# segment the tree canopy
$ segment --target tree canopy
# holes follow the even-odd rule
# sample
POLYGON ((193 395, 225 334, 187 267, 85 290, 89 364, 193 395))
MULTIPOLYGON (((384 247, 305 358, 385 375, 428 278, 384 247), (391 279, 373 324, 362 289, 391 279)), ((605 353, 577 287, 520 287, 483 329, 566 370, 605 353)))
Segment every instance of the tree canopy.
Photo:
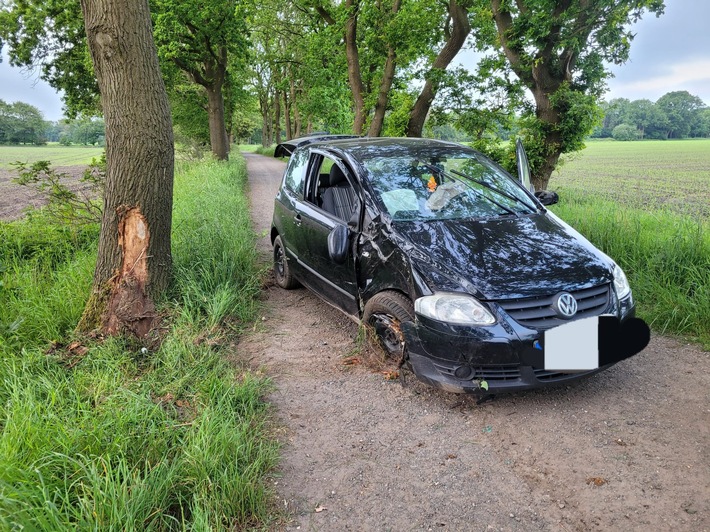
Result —
POLYGON ((635 131, 633 138, 638 139, 662 139, 692 137, 705 137, 710 136, 710 124, 706 118, 710 110, 699 97, 692 95, 686 91, 674 91, 665 94, 655 102, 644 99, 631 101, 623 98, 614 99, 608 102, 602 102, 601 106, 604 116, 602 123, 595 129, 592 136, 597 137, 611 137, 614 129, 621 125, 632 127, 635 131))
MULTIPOLYGON (((169 97, 176 131, 189 142, 208 143, 217 158, 227 158, 231 139, 251 137, 266 145, 318 130, 392 136, 444 134, 462 140, 460 134, 513 170, 514 154, 498 140, 522 136, 529 157, 534 185, 544 189, 561 154, 581 149, 588 134, 611 136, 616 125, 625 124, 636 128, 638 138, 675 138, 705 134, 707 120, 703 102, 686 93, 671 93, 655 103, 641 100, 619 107, 620 101, 602 102, 610 65, 626 61, 633 40, 632 23, 647 14, 662 15, 664 0, 301 0, 286 3, 276 0, 195 1, 150 0, 154 36, 169 97), (469 45, 484 54, 476 69, 451 68, 454 57, 469 45)), ((11 0, 0 13, 0 42, 7 44, 12 64, 41 67, 41 76, 64 93, 69 116, 99 114, 101 109, 78 0, 11 0)))
POLYGON ((0 144, 41 144, 45 142, 45 133, 48 124, 44 120, 41 112, 35 107, 29 104, 21 102, 16 102, 9 104, 0 99, 0 144))
POLYGON ((597 103, 606 88, 605 81, 611 75, 604 63, 621 64, 627 60, 633 35, 629 27, 647 11, 659 15, 665 7, 662 0, 494 0, 479 0, 476 4, 479 24, 476 33, 476 46, 483 51, 493 48, 495 53, 484 60, 498 69, 481 69, 508 81, 511 71, 532 96, 534 105, 522 100, 519 111, 523 115, 521 134, 524 138, 531 165, 533 183, 537 189, 545 188, 561 154, 582 149, 584 137, 589 134, 601 117, 597 103))

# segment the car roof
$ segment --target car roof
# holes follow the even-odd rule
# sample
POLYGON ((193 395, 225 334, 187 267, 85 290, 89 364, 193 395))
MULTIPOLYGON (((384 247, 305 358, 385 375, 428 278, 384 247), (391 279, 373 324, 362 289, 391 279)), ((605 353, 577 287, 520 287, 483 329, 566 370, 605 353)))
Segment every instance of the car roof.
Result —
POLYGON ((355 159, 360 161, 383 156, 412 155, 419 153, 430 155, 434 152, 449 153, 453 150, 475 153, 475 150, 461 144, 426 138, 398 137, 361 137, 346 135, 337 135, 320 136, 315 135, 305 138, 292 149, 310 144, 314 147, 330 149, 348 154, 355 159))
POLYGON ((274 153, 274 157, 288 157, 298 148, 309 144, 331 140, 359 138, 357 135, 338 134, 318 133, 314 133, 309 135, 288 140, 277 145, 274 153))

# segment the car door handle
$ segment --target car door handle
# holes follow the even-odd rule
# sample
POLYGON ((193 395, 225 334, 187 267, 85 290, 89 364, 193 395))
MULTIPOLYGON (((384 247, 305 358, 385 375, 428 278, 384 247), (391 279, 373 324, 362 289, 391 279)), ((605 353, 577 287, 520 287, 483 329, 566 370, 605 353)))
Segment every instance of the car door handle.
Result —
POLYGON ((300 226, 302 222, 302 219, 300 214, 296 214, 294 217, 295 222, 297 226, 300 226))

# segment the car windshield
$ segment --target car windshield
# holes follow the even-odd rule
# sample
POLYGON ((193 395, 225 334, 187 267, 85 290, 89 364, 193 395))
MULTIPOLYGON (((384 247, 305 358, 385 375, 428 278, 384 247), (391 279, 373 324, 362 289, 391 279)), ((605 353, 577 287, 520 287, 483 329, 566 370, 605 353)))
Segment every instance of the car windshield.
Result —
POLYGON ((516 182, 489 162, 473 153, 461 151, 453 153, 442 153, 401 155, 374 157, 364 161, 370 183, 381 205, 395 221, 458 219, 482 219, 507 215, 529 214, 537 211, 535 204, 516 182))

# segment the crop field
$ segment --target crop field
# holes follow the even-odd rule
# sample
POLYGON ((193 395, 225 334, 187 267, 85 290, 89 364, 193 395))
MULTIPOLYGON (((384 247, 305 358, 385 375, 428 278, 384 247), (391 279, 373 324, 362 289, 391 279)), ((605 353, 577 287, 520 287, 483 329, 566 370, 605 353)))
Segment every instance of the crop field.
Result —
POLYGON ((53 166, 63 166, 86 165, 90 164, 93 158, 99 158, 105 149, 103 147, 87 146, 64 146, 57 144, 51 144, 43 146, 0 146, 0 170, 4 169, 7 170, 12 168, 12 163, 19 161, 26 163, 32 163, 41 160, 50 160, 53 166))
POLYGON ((590 141, 583 152, 573 155, 553 174, 549 188, 558 192, 563 203, 566 190, 576 195, 593 195, 625 205, 651 210, 664 209, 706 220, 710 219, 710 138, 696 140, 627 142, 605 141, 590 141))

